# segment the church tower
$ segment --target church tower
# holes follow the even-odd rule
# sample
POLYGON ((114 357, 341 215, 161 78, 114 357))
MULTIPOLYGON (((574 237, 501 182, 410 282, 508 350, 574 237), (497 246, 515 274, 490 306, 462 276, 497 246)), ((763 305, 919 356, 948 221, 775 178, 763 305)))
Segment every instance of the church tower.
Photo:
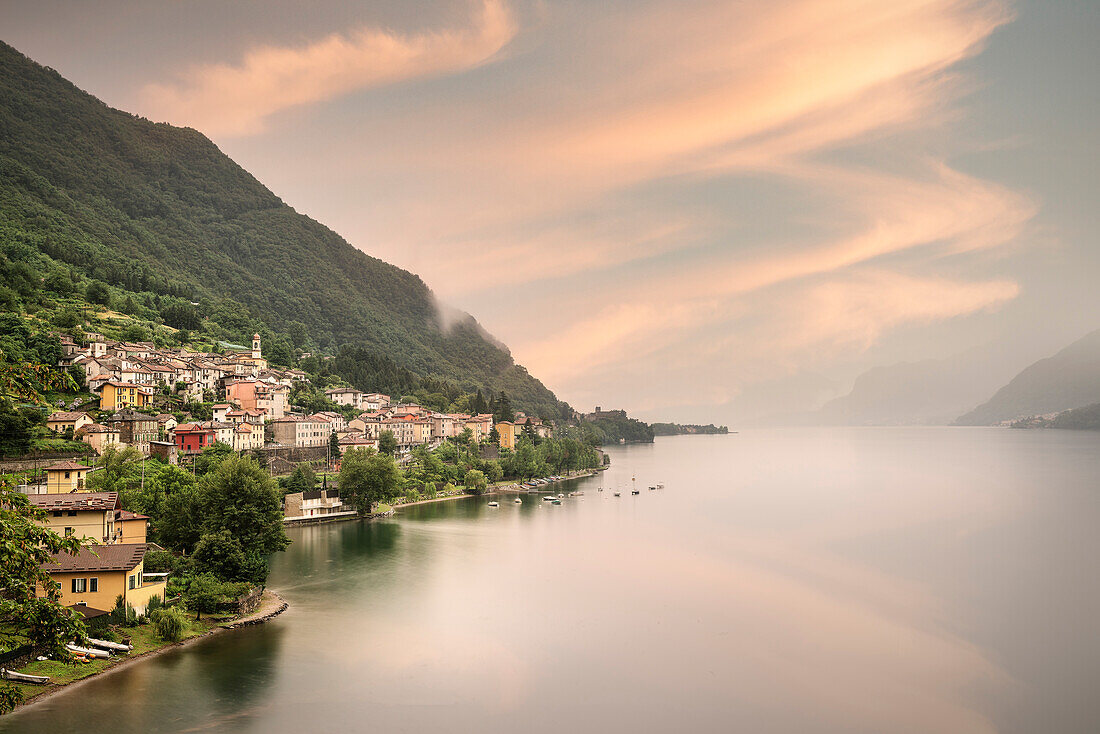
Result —
POLYGON ((255 360, 261 358, 261 342, 259 333, 254 333, 252 340, 252 356, 255 360))

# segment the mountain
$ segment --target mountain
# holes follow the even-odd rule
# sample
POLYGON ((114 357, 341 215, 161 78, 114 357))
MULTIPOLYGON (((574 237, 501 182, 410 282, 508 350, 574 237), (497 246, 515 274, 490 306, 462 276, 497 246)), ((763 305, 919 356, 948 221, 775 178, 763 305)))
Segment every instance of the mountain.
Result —
POLYGON ((1090 405, 1100 402, 1100 329, 1087 335, 1050 357, 1039 361, 1026 368, 993 395, 991 399, 956 420, 959 425, 989 425, 1029 416, 1047 414, 1090 405))
POLYGON ((445 379, 465 388, 507 392, 516 408, 556 417, 564 407, 467 314, 443 327, 431 290, 415 275, 367 255, 319 223, 293 210, 197 131, 149 121, 112 108, 0 42, 0 254, 6 263, 29 267, 45 284, 70 282, 79 290, 96 281, 139 298, 128 301, 162 314, 196 306, 228 342, 247 343, 251 332, 265 326, 277 334, 294 335, 294 348, 330 350, 347 344, 422 376, 445 379))

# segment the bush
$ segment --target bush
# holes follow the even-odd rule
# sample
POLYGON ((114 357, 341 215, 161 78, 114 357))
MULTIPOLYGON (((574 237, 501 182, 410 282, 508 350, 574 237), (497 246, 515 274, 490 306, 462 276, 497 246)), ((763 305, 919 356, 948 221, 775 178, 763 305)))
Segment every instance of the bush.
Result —
POLYGON ((110 613, 111 623, 120 626, 132 627, 138 624, 138 616, 133 606, 124 600, 123 595, 119 594, 116 598, 115 605, 110 613))
POLYGON ((146 614, 151 619, 155 611, 164 608, 164 603, 162 597, 158 596, 154 596, 150 598, 146 608, 146 614))
POLYGON ((176 608, 162 608, 157 609, 150 614, 150 620, 154 627, 157 637, 163 640, 171 642, 178 642, 182 638, 185 625, 185 619, 182 611, 176 608))

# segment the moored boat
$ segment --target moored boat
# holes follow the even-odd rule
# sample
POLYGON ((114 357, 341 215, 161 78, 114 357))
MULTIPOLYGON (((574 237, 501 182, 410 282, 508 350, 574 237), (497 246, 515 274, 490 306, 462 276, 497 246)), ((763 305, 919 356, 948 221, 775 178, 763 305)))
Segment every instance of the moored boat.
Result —
POLYGON ((499 507, 499 503, 496 501, 491 501, 487 503, 489 507, 499 507))
POLYGON ((33 684, 38 685, 43 685, 49 683, 49 677, 21 673, 4 668, 0 668, 0 678, 16 682, 33 684))
POLYGON ((517 497, 513 500, 514 504, 522 504, 522 499, 517 497))

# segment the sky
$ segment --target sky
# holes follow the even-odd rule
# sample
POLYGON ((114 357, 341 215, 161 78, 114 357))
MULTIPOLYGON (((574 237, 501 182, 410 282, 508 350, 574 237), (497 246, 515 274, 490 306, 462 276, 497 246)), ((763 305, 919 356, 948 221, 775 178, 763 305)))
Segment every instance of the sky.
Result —
POLYGON ((986 349, 1004 366, 1016 370, 1100 326, 1100 249, 1097 245, 1098 133, 1100 2, 1004 0, 467 0, 297 3, 281 0, 72 2, 0 2, 0 37, 113 106, 201 131, 294 208, 328 225, 362 250, 419 274, 443 303, 470 312, 558 395, 579 407, 623 408, 646 419, 731 423, 812 407, 849 389, 856 375, 872 367, 986 349))

